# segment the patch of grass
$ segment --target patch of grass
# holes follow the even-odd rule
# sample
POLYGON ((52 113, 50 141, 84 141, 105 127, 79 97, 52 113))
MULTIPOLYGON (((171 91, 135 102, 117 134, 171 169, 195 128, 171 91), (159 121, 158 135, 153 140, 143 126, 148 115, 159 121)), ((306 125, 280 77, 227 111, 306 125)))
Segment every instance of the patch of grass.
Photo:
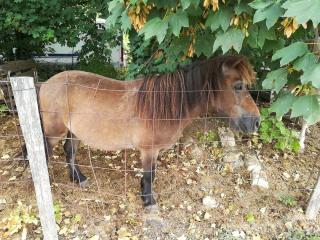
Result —
POLYGON ((297 202, 294 197, 293 197, 289 195, 282 195, 280 196, 279 197, 279 201, 285 205, 289 207, 293 207, 297 205, 297 202))
POLYGON ((113 78, 117 78, 118 73, 117 72, 113 65, 109 63, 101 62, 97 60, 92 60, 91 62, 87 63, 80 63, 75 67, 79 70, 80 70, 97 74, 107 77, 113 78))
POLYGON ((286 239, 291 240, 320 240, 320 235, 315 234, 311 233, 308 233, 304 231, 300 230, 294 230, 287 233, 286 239))
POLYGON ((287 128, 282 121, 277 120, 275 116, 272 116, 267 108, 260 109, 261 117, 261 124, 259 130, 261 140, 262 139, 263 143, 267 143, 272 144, 273 148, 282 151, 287 150, 296 153, 300 150, 300 146, 298 138, 299 133, 287 128))
POLYGON ((7 104, 0 104, 0 116, 4 116, 9 110, 9 108, 5 105, 7 104))
POLYGON ((218 140, 218 135, 217 133, 210 130, 209 131, 203 132, 197 132, 196 135, 197 138, 200 143, 206 145, 211 145, 213 142, 218 140))

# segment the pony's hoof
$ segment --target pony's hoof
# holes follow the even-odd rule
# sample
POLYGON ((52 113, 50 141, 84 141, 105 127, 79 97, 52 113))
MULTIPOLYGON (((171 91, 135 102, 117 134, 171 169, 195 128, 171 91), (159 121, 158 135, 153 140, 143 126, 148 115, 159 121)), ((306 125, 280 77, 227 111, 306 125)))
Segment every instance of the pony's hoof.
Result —
POLYGON ((141 196, 145 207, 147 207, 152 206, 156 204, 156 200, 154 199, 153 195, 147 195, 145 196, 143 195, 141 196))
POLYGON ((90 180, 86 179, 83 181, 79 182, 79 186, 82 188, 85 188, 89 186, 89 181, 90 180))

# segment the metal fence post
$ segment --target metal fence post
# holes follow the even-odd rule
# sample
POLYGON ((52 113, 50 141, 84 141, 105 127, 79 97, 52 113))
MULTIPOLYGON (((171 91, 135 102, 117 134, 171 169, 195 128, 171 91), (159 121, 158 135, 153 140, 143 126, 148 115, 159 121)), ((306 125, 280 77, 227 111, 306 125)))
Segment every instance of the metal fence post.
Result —
POLYGON ((18 113, 20 124, 27 148, 28 153, 28 157, 35 189, 38 209, 39 209, 39 213, 44 239, 49 240, 57 240, 58 238, 55 220, 52 195, 50 186, 48 170, 46 160, 45 149, 38 107, 37 96, 33 78, 31 77, 11 77, 10 80, 18 113))

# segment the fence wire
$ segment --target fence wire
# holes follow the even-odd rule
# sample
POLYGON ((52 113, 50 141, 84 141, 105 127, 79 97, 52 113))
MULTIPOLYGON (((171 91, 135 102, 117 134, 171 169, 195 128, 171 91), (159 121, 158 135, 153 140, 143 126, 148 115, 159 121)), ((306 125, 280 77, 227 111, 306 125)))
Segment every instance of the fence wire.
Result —
MULTIPOLYGON (((61 143, 67 140, 83 140, 78 138, 68 137, 58 137, 46 136, 47 140, 53 139, 60 140, 60 144, 53 149, 53 154, 48 161, 48 166, 54 198, 54 202, 63 202, 71 211, 76 212, 79 206, 86 211, 85 220, 94 224, 98 221, 105 221, 112 212, 115 205, 121 209, 123 204, 131 204, 134 198, 134 204, 141 206, 140 195, 140 180, 142 176, 142 169, 139 152, 130 144, 117 146, 111 142, 106 143, 106 149, 112 149, 125 148, 120 151, 104 151, 92 149, 92 146, 81 144, 76 158, 79 163, 75 163, 89 179, 89 185, 85 187, 80 187, 78 182, 69 180, 68 162, 66 162, 61 143)), ((222 160, 223 156, 220 139, 209 139, 202 143, 193 134, 193 141, 176 143, 169 149, 160 153, 156 163, 156 178, 154 185, 159 203, 166 202, 164 199, 175 194, 181 194, 196 185, 192 179, 193 175, 187 172, 191 170, 215 174, 215 172, 222 173, 225 169, 222 160), (201 149, 202 144, 206 145, 203 151, 214 151, 205 157, 195 159, 189 155, 195 146, 201 149), (181 178, 187 181, 191 178, 191 183, 186 184, 181 178), (194 165, 189 165, 190 161, 194 161, 194 165)), ((23 136, 20 129, 18 115, 14 105, 10 105, 8 109, 2 109, 0 113, 1 119, 0 140, 2 147, 0 158, 0 187, 5 195, 15 188, 29 193, 28 198, 33 198, 33 188, 31 176, 27 166, 27 157, 19 154, 23 152, 23 136)), ((153 119, 137 116, 134 120, 144 121, 149 120, 158 121, 177 121, 188 120, 202 123, 197 126, 202 126, 201 132, 215 131, 211 126, 223 126, 230 127, 231 118, 216 116, 209 112, 209 103, 205 103, 206 111, 200 117, 181 119, 153 119)), ((70 119, 77 114, 84 118, 89 114, 98 117, 103 117, 103 121, 123 121, 125 130, 129 128, 129 123, 132 118, 108 117, 109 113, 101 112, 93 112, 89 108, 87 112, 79 112, 70 110, 68 95, 67 100, 70 131, 71 133, 73 124, 70 119)), ((309 194, 312 189, 307 189, 315 180, 320 165, 315 161, 304 181, 290 185, 289 189, 294 192, 303 191, 309 194)), ((65 82, 67 95, 69 87, 76 87, 80 89, 91 89, 96 96, 97 91, 106 91, 118 94, 125 92, 135 92, 139 90, 121 90, 99 88, 100 83, 95 87, 78 84, 71 84, 67 78, 65 82)), ((260 144, 263 140, 257 135, 244 135, 235 139, 237 148, 235 151, 241 152, 247 143, 251 141, 253 136, 260 144)), ((262 92, 269 95, 269 91, 249 89, 255 93, 255 102, 260 106, 266 106, 270 104, 259 99, 262 92)), ((155 134, 153 125, 152 143, 140 146, 155 148, 167 147, 167 144, 154 144, 155 134)), ((265 170, 269 176, 273 174, 268 166, 268 162, 260 159, 265 170)), ((60 114, 66 112, 40 110, 41 114, 60 114)), ((10 85, 8 80, 0 82, 10 92, 10 85)), ((246 175, 237 177, 248 183, 251 179, 246 175)), ((248 147, 250 151, 264 151, 264 145, 259 150, 252 146, 248 147)), ((288 122, 292 126, 297 127, 298 120, 288 122)), ((43 84, 47 85, 52 83, 35 82, 38 88, 43 84)), ((279 165, 280 171, 285 173, 288 169, 279 165)), ((131 138, 126 131, 126 139, 131 138)), ((21 197, 17 191, 17 200, 21 197)), ((129 103, 128 97, 124 102, 129 103)), ((236 168, 233 172, 238 175, 236 168)), ((287 114, 284 118, 290 118, 287 114)), ((89 130, 93 126, 87 126, 89 130)), ((13 200, 12 205, 16 204, 13 200)), ((225 90, 216 90, 220 92, 225 90)))

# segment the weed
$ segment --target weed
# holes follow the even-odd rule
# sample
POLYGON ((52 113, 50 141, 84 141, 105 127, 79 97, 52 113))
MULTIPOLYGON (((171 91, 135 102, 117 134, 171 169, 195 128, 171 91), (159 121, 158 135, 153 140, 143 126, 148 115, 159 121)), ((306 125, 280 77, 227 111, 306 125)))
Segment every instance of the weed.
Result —
POLYGON ((9 110, 9 108, 4 104, 0 104, 0 116, 4 116, 9 110))
POLYGON ((204 145, 209 145, 214 144, 212 143, 218 140, 218 135, 217 133, 210 130, 209 131, 203 132, 197 132, 196 136, 199 142, 204 145))
POLYGON ((298 132, 289 129, 285 127, 284 122, 277 120, 275 116, 272 116, 267 108, 260 109, 261 117, 261 124, 259 129, 260 137, 264 143, 273 143, 273 147, 278 150, 282 151, 287 150, 296 153, 300 150, 300 146, 298 138, 298 132))
POLYGON ((18 233, 22 230, 26 231, 28 226, 31 225, 38 225, 39 221, 31 206, 28 206, 19 201, 18 202, 18 207, 11 212, 10 213, 8 217, 3 219, 0 223, 0 239, 4 238, 4 239, 12 237, 14 234, 18 233))
POLYGON ((297 205, 297 202, 294 197, 293 197, 289 195, 282 195, 279 197, 279 201, 285 205, 289 207, 293 207, 297 205))

